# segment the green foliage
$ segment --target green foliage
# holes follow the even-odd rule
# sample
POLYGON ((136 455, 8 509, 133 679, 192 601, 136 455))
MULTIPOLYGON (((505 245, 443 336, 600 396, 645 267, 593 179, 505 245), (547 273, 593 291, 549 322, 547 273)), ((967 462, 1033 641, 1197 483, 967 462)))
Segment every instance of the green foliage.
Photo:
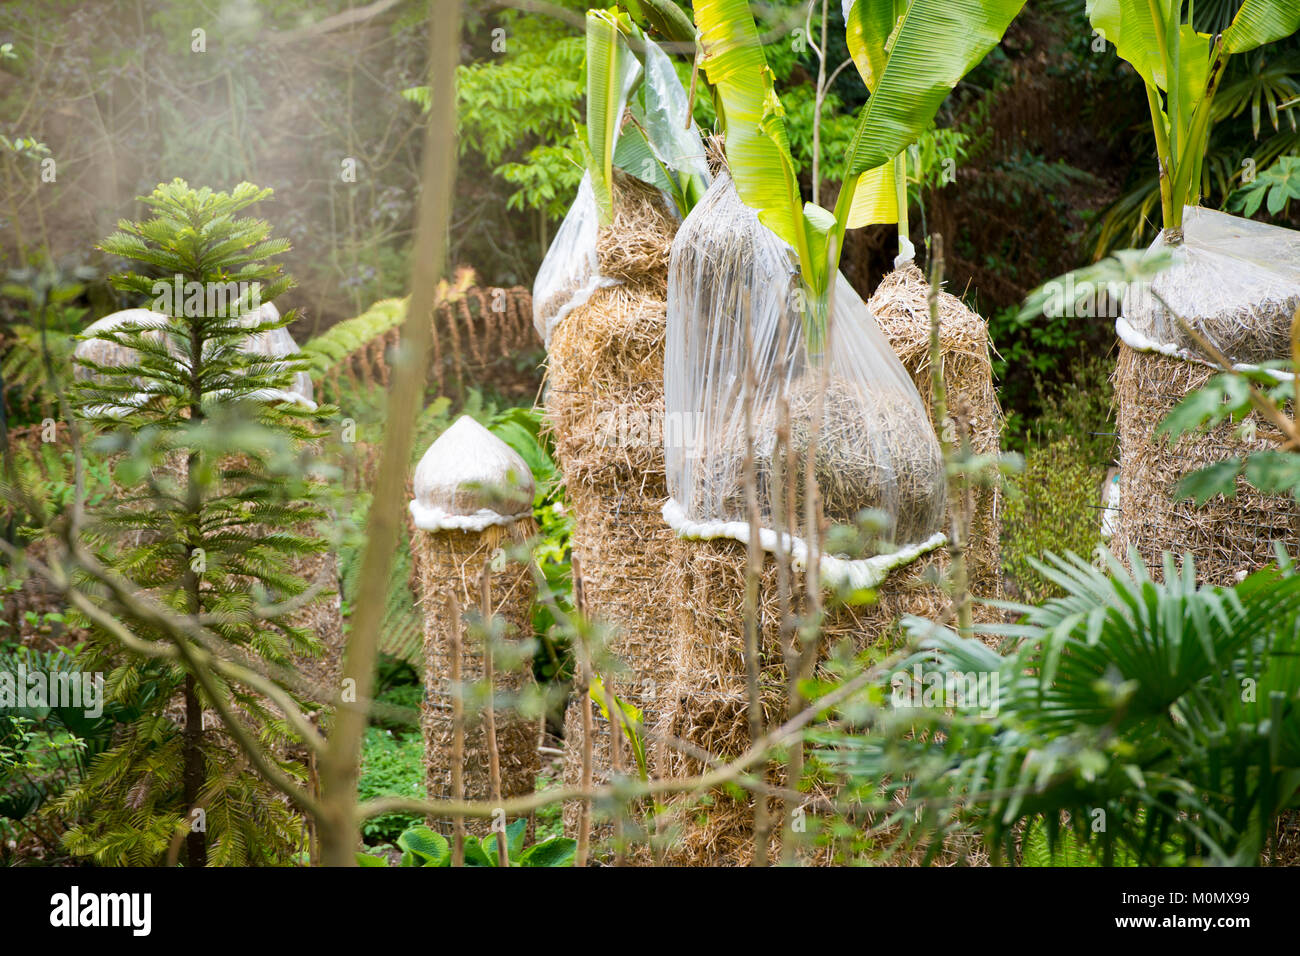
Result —
POLYGON ((1269 168, 1258 174, 1255 182, 1242 187, 1231 194, 1228 202, 1229 208, 1247 217, 1253 216, 1264 202, 1270 216, 1284 215, 1289 209, 1291 200, 1300 197, 1300 156, 1282 156, 1269 168))
POLYGON ((324 332, 304 343, 301 349, 309 373, 315 382, 322 381, 342 363, 358 352, 366 348, 374 339, 387 333, 401 325, 405 318, 406 299, 388 299, 375 302, 361 315, 337 323, 324 332))
MULTIPOLYGON (((1283 155, 1295 154, 1300 144, 1293 108, 1287 108, 1300 93, 1300 44, 1296 36, 1284 36, 1264 46, 1228 57, 1217 93, 1209 101, 1205 137, 1199 158, 1200 167, 1191 185, 1206 204, 1222 208, 1231 204, 1244 211, 1241 188, 1246 170, 1268 168, 1283 155), (1269 127, 1261 137, 1263 115, 1268 115, 1269 127)), ((1094 255, 1099 257, 1118 247, 1144 245, 1150 242, 1160 218, 1154 214, 1162 200, 1157 165, 1148 163, 1136 168, 1124 194, 1097 220, 1094 255)), ((1212 13, 1199 3, 1195 6, 1197 31, 1213 35, 1222 31, 1235 10, 1227 9, 1211 23, 1204 20, 1212 13)), ((1156 149, 1155 133, 1150 126, 1136 134, 1134 156, 1150 156, 1156 149)))
MULTIPOLYGON (((562 475, 553 458, 554 448, 549 434, 543 431, 541 410, 534 408, 513 408, 499 414, 489 422, 489 429, 521 455, 532 471, 536 487, 533 510, 539 532, 531 550, 532 560, 540 572, 550 597, 564 614, 571 610, 571 540, 573 520, 565 508, 566 499, 562 475)), ((541 652, 534 660, 535 675, 544 683, 567 681, 572 676, 573 661, 568 636, 554 615, 545 595, 540 595, 534 607, 533 628, 541 643, 541 652)))
POLYGON ((939 683, 984 674, 990 693, 932 706, 873 707, 848 714, 854 726, 819 735, 822 758, 849 782, 856 803, 880 813, 879 823, 899 827, 899 848, 927 844, 966 822, 982 827, 990 849, 1014 859, 1014 841, 1021 823, 1041 819, 1052 834, 1066 812, 1075 835, 1106 866, 1129 858, 1145 866, 1177 862, 1245 865, 1257 863, 1269 850, 1279 813, 1300 804, 1300 717, 1291 704, 1300 692, 1299 579, 1287 569, 1258 571, 1233 588, 1198 587, 1191 561, 1179 567, 1166 555, 1162 581, 1154 581, 1134 554, 1132 574, 1107 553, 1107 574, 1075 556, 1051 557, 1039 571, 1064 594, 1039 606, 1006 605, 1022 618, 1015 624, 977 626, 982 635, 1018 640, 1018 648, 1004 656, 926 620, 906 619, 918 652, 897 665, 905 675, 915 666, 939 683), (1105 824, 1097 833, 1089 825, 1099 816, 1105 824))
MULTIPOLYGON (((21 838, 37 841, 46 860, 63 856, 58 837, 62 829, 54 815, 41 812, 49 802, 82 780, 91 759, 109 747, 115 728, 133 715, 116 706, 105 707, 99 716, 89 716, 83 708, 56 701, 52 707, 48 698, 44 705, 15 708, 0 705, 0 858, 7 853, 3 843, 21 838)), ((51 687, 59 674, 78 671, 72 654, 60 648, 41 653, 22 646, 0 645, 0 673, 17 675, 21 666, 29 674, 44 673, 51 687)))
MULTIPOLYGON (((178 615, 201 615, 216 636, 269 663, 290 666, 297 657, 319 653, 320 644, 284 604, 309 586, 289 565, 327 547, 314 528, 326 516, 309 449, 329 409, 310 414, 297 406, 260 399, 270 389, 285 389, 304 362, 268 358, 242 348, 249 336, 282 328, 295 316, 269 322, 246 310, 283 292, 291 282, 269 258, 287 251, 287 242, 272 239, 267 222, 237 214, 270 193, 244 182, 227 194, 174 181, 141 198, 153 215, 144 222, 122 221, 102 249, 143 265, 113 278, 116 288, 153 299, 163 317, 158 330, 131 323, 95 335, 107 344, 136 350, 136 360, 125 366, 83 361, 93 377, 78 383, 72 395, 84 419, 99 431, 99 451, 118 456, 115 495, 89 513, 85 542, 108 565, 178 615), (235 296, 181 302, 155 297, 154 281, 178 276, 207 290, 239 281, 235 296)), ((58 805, 78 821, 64 838, 68 849, 104 865, 158 864, 185 832, 192 808, 204 808, 208 861, 212 866, 293 861, 306 843, 300 818, 224 739, 201 727, 189 739, 171 716, 173 703, 215 707, 204 691, 183 687, 187 671, 178 663, 124 653, 114 633, 95 627, 79 661, 83 669, 105 672, 108 700, 139 713, 58 805), (200 761, 202 780, 186 779, 183 770, 191 759, 200 761)), ((210 673, 217 694, 273 752, 284 754, 293 737, 262 695, 210 673)), ((170 640, 143 620, 127 624, 141 641, 170 640)), ((285 774, 302 780, 306 768, 289 756, 271 757, 285 774)), ((115 610, 96 590, 88 597, 115 610)))
MULTIPOLYGON (((43 313, 38 309, 29 309, 30 323, 9 324, 5 330, 9 341, 6 352, 0 360, 0 379, 3 383, 5 405, 31 420, 57 415, 54 405, 55 390, 47 379, 51 368, 59 384, 66 384, 70 376, 72 352, 75 346, 74 334, 82 325, 87 309, 62 302, 54 302, 43 313)), ((17 290, 12 284, 3 290, 12 296, 17 290)), ((69 290, 69 298, 83 291, 78 287, 69 290)), ((15 420, 8 417, 6 422, 11 428, 15 420)))
POLYGON ((1033 383, 1037 415, 1025 431, 1006 436, 1008 444, 1021 450, 1067 437, 1072 438, 1078 447, 1080 461, 1094 467, 1106 467, 1113 459, 1117 443, 1114 420, 1113 387, 1110 379, 1114 364, 1107 358, 1095 356, 1075 359, 1062 367, 1064 381, 1053 386, 1043 377, 1034 376, 1033 383))
MULTIPOLYGON (((552 837, 526 847, 524 843, 528 821, 521 816, 506 826, 507 854, 511 867, 571 867, 576 853, 576 841, 570 838, 552 837)), ((452 846, 446 838, 425 826, 417 825, 403 832, 396 841, 402 852, 400 867, 451 867, 452 846)), ((465 837, 464 850, 465 867, 499 867, 498 834, 494 832, 483 840, 472 834, 465 837)), ((387 858, 374 854, 358 853, 359 865, 383 867, 388 865, 387 858)))
MULTIPOLYGON (((1094 848, 1081 840, 1073 829, 1057 826, 1054 832, 1042 818, 1033 822, 1026 828, 1022 843, 1021 865, 1028 867, 1096 867, 1102 865, 1094 848)), ((1121 847, 1117 851, 1111 865, 1118 866, 1137 866, 1133 855, 1121 847)))
POLYGON ((1102 511, 1096 510, 1106 469, 1097 467, 1085 457, 1079 444, 1073 437, 1066 436, 1026 451, 1024 472, 1008 478, 1003 508, 1003 569, 1014 581, 1025 603, 1036 603, 1061 594, 1056 586, 1039 572, 1038 564, 1049 552, 1089 554, 1101 543, 1100 528, 1102 511))
MULTIPOLYGON (((399 796, 419 799, 425 795, 424 748, 422 735, 418 732, 401 734, 379 727, 371 726, 365 732, 358 796, 361 801, 383 796, 399 796)), ((369 843, 390 842, 397 839, 400 833, 420 822, 420 815, 405 813, 391 813, 365 821, 362 830, 363 838, 369 843)))
MULTIPOLYGON (((1215 375, 1201 388, 1187 395, 1156 428, 1156 435, 1172 441, 1182 436, 1204 431, 1226 422, 1242 422, 1255 406, 1251 391, 1285 418, 1284 408, 1295 399, 1294 379, 1280 380, 1270 371, 1286 367, 1289 363, 1273 362, 1262 368, 1215 375)), ((1191 498, 1199 507, 1218 494, 1232 499, 1237 493, 1237 480, 1240 476, 1264 494, 1300 496, 1300 456, 1289 450, 1255 451, 1243 456, 1232 456, 1184 475, 1175 490, 1180 499, 1191 498)), ((1253 422, 1242 427, 1253 429, 1253 422)))
MULTIPOLYGON (((569 35, 563 24, 546 17, 519 17, 507 14, 501 18, 509 34, 505 51, 482 61, 461 65, 457 70, 457 106, 458 138, 462 154, 474 152, 493 175, 518 188, 507 199, 508 208, 542 209, 549 218, 562 218, 582 177, 583 163, 573 131, 582 129, 581 105, 585 90, 585 62, 583 38, 569 35)), ((427 111, 431 100, 427 85, 404 90, 402 96, 427 111)))

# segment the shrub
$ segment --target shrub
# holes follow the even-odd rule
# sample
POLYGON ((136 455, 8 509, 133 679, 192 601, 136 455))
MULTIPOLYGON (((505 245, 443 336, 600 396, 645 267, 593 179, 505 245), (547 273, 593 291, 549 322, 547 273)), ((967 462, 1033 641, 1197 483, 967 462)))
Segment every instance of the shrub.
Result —
MULTIPOLYGON (((424 797, 424 751, 422 735, 418 732, 401 735, 379 727, 369 727, 366 732, 363 745, 362 768, 358 786, 359 797, 362 801, 382 796, 404 796, 418 798, 424 797)), ((396 841, 403 831, 422 822, 423 818, 418 815, 405 813, 390 813, 366 821, 362 831, 365 842, 372 844, 396 841)))
POLYGON ((1037 603, 1062 593, 1032 566, 1031 560, 1039 560, 1048 552, 1090 555, 1101 542, 1099 500, 1105 470, 1087 461, 1075 437, 1067 436, 1026 452, 1023 472, 1008 479, 1008 491, 1004 505, 1003 569, 1014 581, 1022 601, 1037 603))

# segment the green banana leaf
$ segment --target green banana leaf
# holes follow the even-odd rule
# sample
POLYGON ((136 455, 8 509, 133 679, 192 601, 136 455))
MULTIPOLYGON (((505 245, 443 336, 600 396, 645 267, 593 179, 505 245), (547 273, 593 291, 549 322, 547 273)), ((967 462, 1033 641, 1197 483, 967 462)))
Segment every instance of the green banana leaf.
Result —
POLYGON ((629 24, 621 23, 618 15, 612 11, 588 10, 586 19, 587 93, 587 135, 586 150, 587 164, 602 224, 608 224, 612 219, 612 180, 614 152, 620 124, 629 95, 641 71, 641 66, 623 39, 622 33, 625 26, 632 29, 629 24))
POLYGON ((930 124, 947 94, 998 43, 1026 0, 912 0, 908 4, 889 0, 843 0, 849 51, 871 94, 859 117, 848 151, 846 187, 841 191, 835 212, 840 245, 845 228, 866 221, 898 221, 905 213, 895 204, 894 219, 872 219, 889 205, 883 192, 897 185, 894 172, 880 170, 920 136, 930 124), (868 192, 859 202, 857 192, 862 187, 868 192))
POLYGON ((635 20, 645 23, 658 34, 673 42, 694 44, 696 36, 695 28, 690 19, 672 0, 625 0, 625 5, 629 13, 635 20))
POLYGON ((1265 44, 1285 38, 1300 30, 1300 4, 1293 0, 1246 0, 1223 35, 1224 48, 1230 54, 1247 52, 1265 44))
MULTIPOLYGON (((911 0, 891 33, 887 55, 871 96, 862 111, 848 151, 847 172, 853 176, 886 164, 917 139, 932 120, 949 91, 999 43, 1010 23, 1024 6, 1025 0, 911 0)), ((852 10, 858 5, 882 0, 849 0, 847 13, 860 23, 852 10)))
POLYGON ((694 6, 704 73, 717 94, 727 138, 726 148, 732 177, 741 200, 757 211, 761 222, 798 251, 801 264, 808 263, 808 249, 801 210, 802 203, 784 122, 784 111, 774 89, 773 74, 768 66, 758 31, 746 0, 697 0, 694 6))
POLYGON ((901 7, 906 6, 891 0, 843 0, 843 13, 846 25, 846 40, 850 55, 870 92, 874 92, 884 68, 891 39, 901 19, 901 7))
POLYGON ((1108 42, 1115 46, 1117 55, 1131 64, 1148 85, 1163 89, 1169 88, 1165 58, 1161 51, 1161 39, 1165 34, 1165 23, 1177 18, 1174 0, 1087 0, 1086 13, 1094 29, 1108 42), (1155 13, 1161 17, 1160 23, 1156 24, 1155 13))
POLYGON ((702 140, 694 124, 688 126, 689 108, 688 96, 667 55, 653 41, 643 40, 643 77, 638 94, 627 107, 633 122, 625 126, 616 147, 614 162, 616 166, 660 189, 673 199, 681 216, 686 217, 707 188, 710 178, 702 140))

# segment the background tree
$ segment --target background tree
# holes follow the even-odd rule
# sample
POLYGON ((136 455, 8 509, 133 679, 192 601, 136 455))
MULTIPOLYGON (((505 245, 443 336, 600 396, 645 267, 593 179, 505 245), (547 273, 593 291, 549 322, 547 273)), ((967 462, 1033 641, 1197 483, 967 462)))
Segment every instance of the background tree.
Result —
MULTIPOLYGON (((266 221, 236 215, 271 192, 243 182, 229 193, 192 189, 178 179, 143 198, 154 217, 142 222, 126 222, 101 246, 106 252, 142 263, 142 269, 114 277, 116 287, 138 295, 154 295, 163 320, 161 330, 131 323, 92 334, 109 354, 82 363, 93 378, 79 385, 74 396, 83 416, 101 430, 101 446, 121 454, 115 475, 119 490, 89 515, 87 543, 142 590, 170 609, 203 623, 224 642, 268 664, 284 666, 319 649, 314 636, 291 622, 292 612, 312 596, 305 581, 285 569, 292 558, 324 550, 324 539, 304 531, 326 515, 306 468, 322 415, 288 403, 263 400, 268 390, 287 389, 299 363, 254 354, 249 339, 292 322, 256 307, 288 289, 290 281, 270 258, 288 250, 287 241, 270 239, 266 221), (158 280, 185 283, 185 296, 159 296, 158 280), (112 351, 132 349, 134 362, 114 364, 112 351)), ((94 627, 83 666, 106 672, 109 698, 139 713, 122 740, 95 762, 86 781, 64 799, 69 811, 96 810, 67 836, 70 848, 107 863, 156 861, 184 827, 189 864, 280 862, 304 841, 301 825, 234 751, 225 735, 204 728, 203 713, 215 704, 179 663, 124 657, 117 641, 94 627), (207 833, 192 824, 196 807, 204 811, 207 833)), ((259 738, 272 743, 282 772, 301 777, 303 766, 286 755, 287 727, 264 695, 218 678, 215 686, 259 738)), ((146 641, 160 637, 143 627, 135 636, 146 641)))

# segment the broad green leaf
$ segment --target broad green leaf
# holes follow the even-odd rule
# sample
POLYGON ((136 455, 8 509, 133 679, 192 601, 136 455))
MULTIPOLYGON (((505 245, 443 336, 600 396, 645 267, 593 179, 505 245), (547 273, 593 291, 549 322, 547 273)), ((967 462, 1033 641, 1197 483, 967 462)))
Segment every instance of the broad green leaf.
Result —
POLYGON ((492 867, 496 865, 494 859, 488 856, 479 838, 474 835, 467 835, 464 841, 464 860, 466 866, 479 867, 492 867))
POLYGON ((1208 425, 1213 425, 1249 407, 1249 382, 1238 375, 1220 374, 1212 378, 1201 388, 1190 393, 1173 408, 1155 430, 1156 435, 1174 438, 1208 425))
POLYGON ((772 73, 767 64, 756 25, 746 0, 698 0, 694 6, 703 70, 710 85, 715 89, 726 134, 726 149, 733 180, 740 198, 758 213, 761 222, 798 251, 801 265, 807 256, 802 225, 802 202, 789 150, 782 109, 774 89, 772 73))
MULTIPOLYGON (((507 826, 506 830, 507 836, 506 846, 509 859, 512 863, 519 864, 527 825, 527 817, 519 817, 507 826)), ((483 840, 483 850, 494 867, 498 864, 498 850, 497 846, 498 834, 494 832, 483 840)))
POLYGON ((832 256, 829 246, 837 223, 834 215, 829 211, 808 201, 803 208, 803 222, 808 245, 809 268, 805 268, 805 274, 811 273, 815 280, 810 285, 815 290, 826 289, 827 277, 833 272, 838 263, 838 254, 832 256))
POLYGON ((885 65, 889 43, 895 29, 901 18, 895 15, 896 3, 892 0, 844 0, 843 11, 846 27, 846 40, 850 55, 869 91, 874 92, 885 65))
POLYGON ((607 694, 603 681, 599 676, 594 676, 589 685, 589 692, 592 699, 597 705, 603 717, 607 720, 612 720, 608 697, 612 697, 620 717, 620 729, 632 747, 639 771, 643 779, 648 778, 648 769, 644 744, 640 733, 643 720, 643 712, 631 704, 612 694, 607 694))
POLYGON ((673 42, 682 43, 693 43, 697 34, 689 17, 671 0, 627 0, 624 5, 633 18, 650 26, 655 32, 673 42))
POLYGON ((1190 118, 1196 108, 1206 96, 1211 56, 1212 40, 1210 36, 1198 33, 1189 25, 1183 24, 1179 30, 1179 62, 1177 86, 1181 115, 1190 118))
POLYGON ((450 848, 447 840, 439 834, 425 826, 414 826, 403 832, 398 838, 397 843, 400 848, 423 862, 416 865, 439 867, 445 865, 450 859, 450 848))
POLYGON ((1245 463, 1244 476, 1254 487, 1267 494, 1294 494, 1300 487, 1300 455, 1292 452, 1264 451, 1250 454, 1245 463))
POLYGON ((673 198, 680 212, 685 199, 674 176, 647 140, 642 126, 634 122, 628 124, 619 135, 614 154, 614 165, 635 177, 657 188, 673 198))
MULTIPOLYGON (((682 182, 682 191, 689 193, 692 189, 685 179, 691 176, 700 181, 695 185, 701 195, 710 180, 707 160, 698 128, 691 122, 689 97, 668 56, 652 41, 646 40, 644 46, 644 77, 643 84, 644 114, 641 118, 650 144, 664 163, 678 174, 682 182)), ((684 217, 689 212, 689 208, 680 211, 684 217)))
POLYGON ((1294 0, 1245 0, 1223 35, 1224 48, 1230 53, 1241 53, 1290 36, 1300 30, 1300 5, 1294 0))
POLYGON ((519 866, 524 867, 572 867, 576 852, 576 841, 570 838, 556 837, 534 845, 523 852, 519 859, 519 866))
POLYGON ((388 860, 384 857, 357 851, 355 855, 358 867, 388 867, 388 860))
POLYGON ((1172 0, 1088 0, 1086 11, 1092 25, 1105 40, 1114 45, 1118 56, 1131 64, 1147 84, 1162 89, 1167 89, 1166 61, 1161 52, 1161 38, 1169 21, 1177 15, 1172 0), (1154 17, 1158 14, 1160 18, 1159 24, 1154 17))
MULTIPOLYGON (((862 173, 858 179, 848 217, 847 228, 857 228, 865 225, 896 223, 899 217, 894 171, 894 163, 890 162, 862 173)), ((860 5, 866 0, 859 0, 860 5)))
POLYGON ((932 121, 943 100, 959 81, 997 45, 1011 22, 1024 6, 1025 0, 912 0, 898 22, 876 87, 861 113, 848 153, 847 170, 851 176, 885 164, 919 137, 932 121))
POLYGON ((586 20, 587 95, 587 162, 602 223, 608 223, 612 218, 612 174, 615 143, 628 97, 641 68, 622 37, 619 21, 613 13, 599 10, 588 10, 586 20))

